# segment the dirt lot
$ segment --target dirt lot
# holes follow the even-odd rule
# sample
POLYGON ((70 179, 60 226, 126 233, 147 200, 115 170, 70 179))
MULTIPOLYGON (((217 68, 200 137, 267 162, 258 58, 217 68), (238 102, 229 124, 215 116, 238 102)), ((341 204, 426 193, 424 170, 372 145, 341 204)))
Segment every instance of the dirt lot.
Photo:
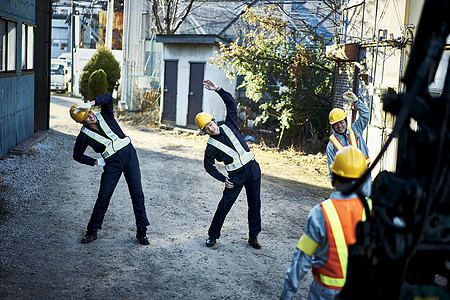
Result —
MULTIPOLYGON (((292 157, 254 147, 254 152, 262 170, 262 231, 259 237, 262 247, 261 251, 251 248, 247 243, 247 227, 245 191, 239 198, 225 221, 221 237, 212 249, 204 245, 209 225, 223 189, 223 184, 210 177, 203 169, 202 159, 207 137, 121 125, 124 130, 131 138, 139 156, 147 211, 150 222, 148 233, 151 240, 150 246, 141 246, 135 239, 135 223, 127 187, 122 177, 116 189, 97 241, 87 245, 80 243, 98 192, 101 168, 82 165, 72 160, 72 148, 80 128, 69 117, 68 108, 80 99, 53 96, 51 106, 50 130, 48 137, 22 156, 7 155, 0 160, 0 298, 5 299, 276 299, 281 290, 286 269, 290 263, 292 252, 302 232, 308 213, 313 206, 327 197, 331 191, 327 175, 326 160, 322 157, 292 157)), ((305 299, 312 277, 308 276, 297 295, 297 299, 305 299)), ((98 157, 90 150, 91 156, 98 157)))

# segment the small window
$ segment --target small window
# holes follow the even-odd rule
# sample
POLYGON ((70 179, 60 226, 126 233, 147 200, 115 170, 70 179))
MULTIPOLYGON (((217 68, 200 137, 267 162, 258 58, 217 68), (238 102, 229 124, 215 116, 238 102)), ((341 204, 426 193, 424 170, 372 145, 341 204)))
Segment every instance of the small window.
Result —
POLYGON ((149 39, 151 36, 151 31, 152 33, 151 26, 151 20, 150 16, 148 12, 141 12, 141 19, 142 23, 140 27, 140 40, 142 40, 149 39))
POLYGON ((17 22, 8 21, 0 18, 0 71, 15 71, 16 67, 16 48, 17 32, 16 34, 17 26, 17 22))
POLYGON ((6 69, 6 36, 6 21, 2 19, 0 19, 0 71, 5 71, 6 69))
POLYGON ((24 70, 29 69, 33 69, 34 44, 34 30, 33 26, 25 25, 27 24, 22 24, 22 69, 24 70))

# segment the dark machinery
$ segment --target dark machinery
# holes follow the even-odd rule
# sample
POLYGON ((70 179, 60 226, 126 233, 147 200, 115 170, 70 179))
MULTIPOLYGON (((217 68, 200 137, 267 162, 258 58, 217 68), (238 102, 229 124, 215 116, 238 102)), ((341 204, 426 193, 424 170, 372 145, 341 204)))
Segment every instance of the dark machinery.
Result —
MULTIPOLYGON (((448 66, 442 95, 438 97, 432 97, 428 92, 428 86, 433 80, 450 32, 450 0, 427 0, 424 5, 416 36, 403 81, 406 87, 405 92, 400 94, 386 94, 383 99, 383 109, 395 115, 396 121, 393 132, 381 150, 370 170, 376 165, 394 137, 398 137, 398 147, 396 172, 383 171, 374 179, 372 192, 373 208, 372 217, 363 223, 359 223, 356 230, 357 242, 349 247, 349 256, 346 283, 337 299, 398 299, 425 300, 450 299, 449 284, 450 253, 450 65, 448 66), (411 118, 417 122, 417 128, 411 128, 410 123, 411 118)), ((358 188, 368 176, 369 171, 353 186, 348 188, 347 193, 358 188)), ((367 203, 363 203, 368 211, 367 203)))

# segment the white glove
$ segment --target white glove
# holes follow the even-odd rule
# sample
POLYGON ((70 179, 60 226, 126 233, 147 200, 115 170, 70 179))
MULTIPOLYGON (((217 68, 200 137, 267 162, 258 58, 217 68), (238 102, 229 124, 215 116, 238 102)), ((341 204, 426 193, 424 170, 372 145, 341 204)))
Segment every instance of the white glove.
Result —
POLYGON ((74 110, 74 114, 78 114, 80 112, 89 111, 91 108, 91 104, 88 102, 89 103, 85 103, 81 105, 76 106, 74 110))
POLYGON ((352 92, 350 91, 343 93, 343 98, 348 101, 348 102, 353 103, 357 102, 358 100, 357 96, 352 92))
POLYGON ((99 157, 101 158, 97 159, 97 165, 102 167, 105 166, 105 159, 104 161, 103 157, 99 157))

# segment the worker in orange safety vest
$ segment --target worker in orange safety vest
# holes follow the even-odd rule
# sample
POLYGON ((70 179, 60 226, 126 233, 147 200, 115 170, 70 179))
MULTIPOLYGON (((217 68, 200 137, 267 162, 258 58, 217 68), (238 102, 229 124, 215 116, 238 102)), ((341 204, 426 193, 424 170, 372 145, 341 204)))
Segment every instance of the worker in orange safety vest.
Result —
MULTIPOLYGON (((354 123, 349 126, 348 123, 347 116, 343 110, 339 108, 334 108, 329 115, 329 122, 333 130, 333 134, 329 137, 329 141, 326 149, 327 159, 329 170, 329 177, 331 181, 331 171, 330 167, 337 152, 345 146, 352 146, 361 150, 365 156, 367 168, 370 164, 369 152, 367 145, 363 137, 363 130, 367 127, 369 119, 369 110, 365 103, 361 100, 352 92, 348 91, 343 94, 343 98, 355 106, 358 110, 359 116, 354 123)), ((372 181, 370 175, 362 187, 362 191, 365 196, 370 197, 372 181)))
MULTIPOLYGON (((331 166, 332 174, 332 183, 335 189, 328 199, 317 205, 311 210, 306 223, 305 230, 294 251, 291 265, 287 270, 283 288, 280 299, 291 299, 297 291, 301 281, 311 268, 314 280, 309 291, 309 299, 334 299, 344 285, 346 278, 348 255, 348 246, 356 241, 355 232, 356 224, 360 221, 364 221, 366 216, 363 204, 355 192, 348 195, 343 195, 341 190, 344 185, 351 183, 360 177, 366 170, 365 156, 358 148, 347 146, 338 151, 331 166)), ((368 204, 371 210, 371 201, 367 198, 368 204)))

